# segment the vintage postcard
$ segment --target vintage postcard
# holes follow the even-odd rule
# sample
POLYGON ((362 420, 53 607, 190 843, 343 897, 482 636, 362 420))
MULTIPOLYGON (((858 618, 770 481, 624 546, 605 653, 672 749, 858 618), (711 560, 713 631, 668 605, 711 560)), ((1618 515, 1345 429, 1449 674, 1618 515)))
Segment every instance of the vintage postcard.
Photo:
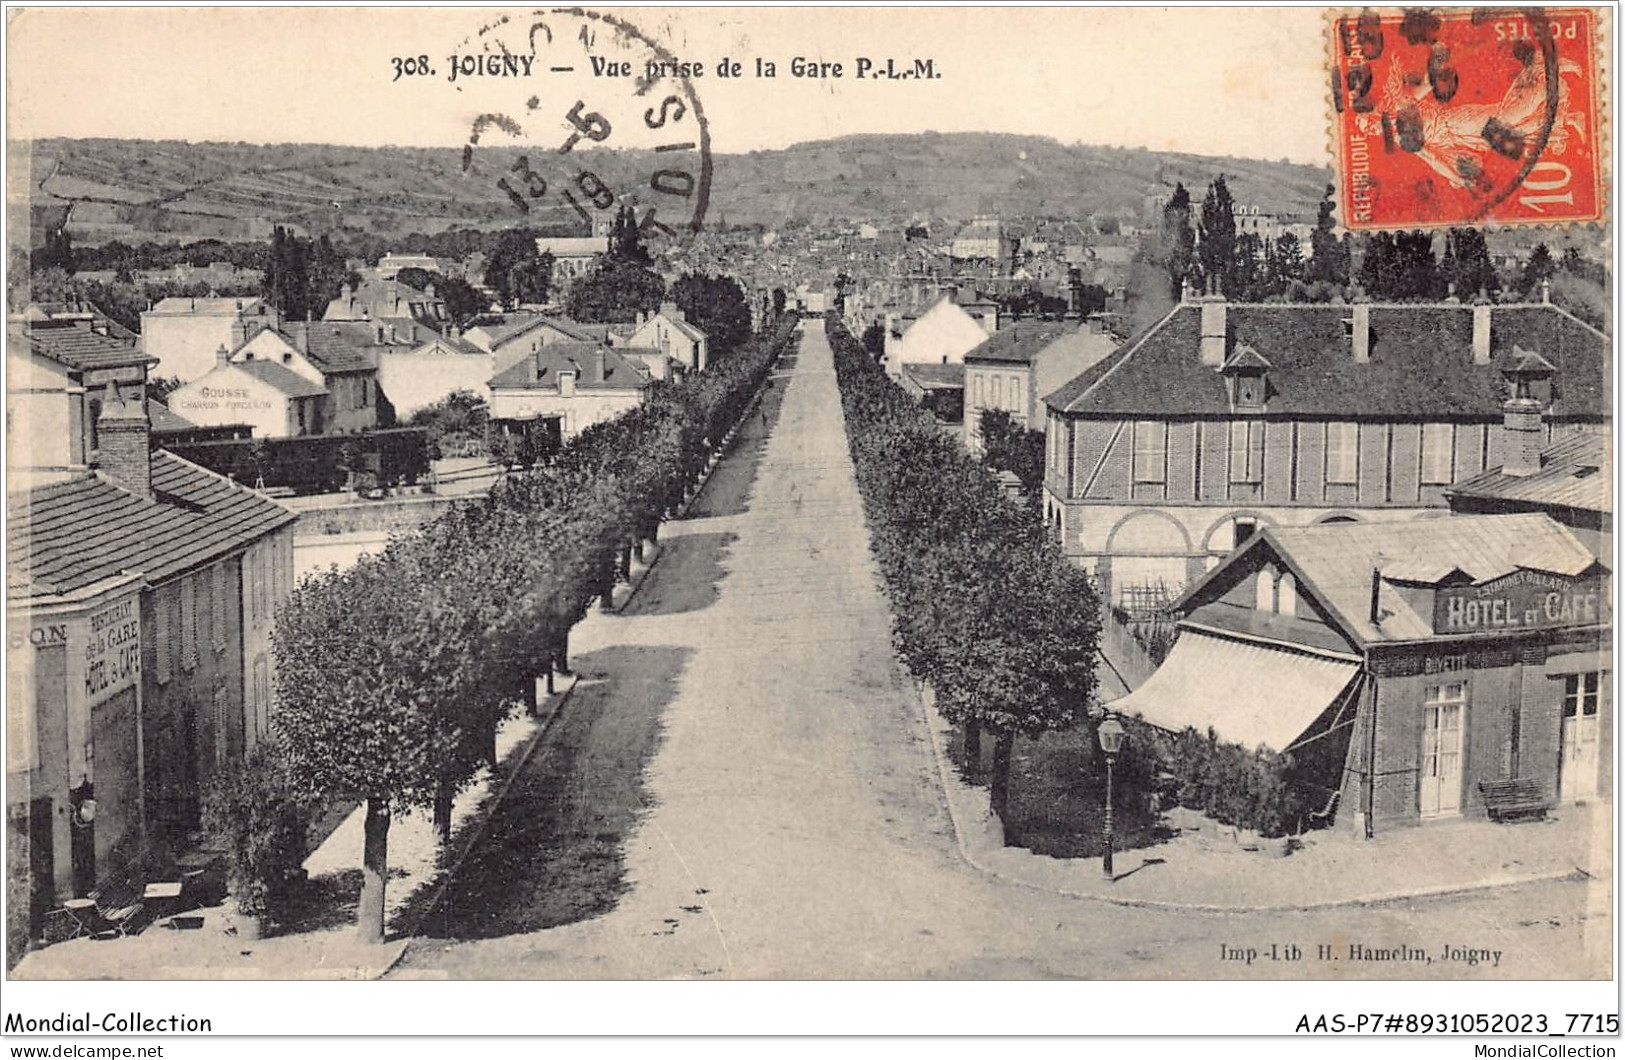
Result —
MULTIPOLYGON (((431 1032, 456 1013, 369 992, 349 1021, 248 1007, 227 981, 364 980, 432 982, 461 999, 470 980, 1086 980, 1209 984, 1198 1033, 1617 1034, 1615 869, 1613 19, 1607 8, 22 8, 6 10, 6 1034, 21 1036, 431 1032), (1236 1000, 1251 980, 1337 985, 1272 1012, 1236 1000), (90 980, 131 980, 113 1006, 50 1000, 90 980), (1527 980, 1563 981, 1567 995, 1500 992, 1527 980), (154 983, 193 981, 186 1006, 154 983)), ((1092 1027, 1057 1008, 1050 1033, 1157 1032, 1109 1011, 1092 1027)), ((539 1034, 518 1005, 481 1031, 539 1034)))

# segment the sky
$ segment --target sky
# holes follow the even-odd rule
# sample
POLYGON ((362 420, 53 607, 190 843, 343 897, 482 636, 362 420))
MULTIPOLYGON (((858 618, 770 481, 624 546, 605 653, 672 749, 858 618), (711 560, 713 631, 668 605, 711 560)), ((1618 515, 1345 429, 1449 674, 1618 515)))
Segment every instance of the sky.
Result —
MULTIPOLYGON (((855 133, 984 131, 1044 135, 1056 140, 1328 164, 1325 14, 1317 9, 1005 8, 621 8, 603 5, 682 60, 706 63, 706 73, 692 83, 709 119, 714 152, 745 152, 855 133), (931 58, 937 79, 888 82, 853 79, 859 56, 910 66, 914 58, 931 58), (790 61, 796 57, 844 64, 841 79, 790 77, 790 61), (724 58, 740 61, 748 76, 730 80, 714 76, 724 58), (777 79, 750 77, 757 57, 778 63, 777 79)), ((476 32, 500 12, 437 8, 236 8, 198 10, 34 8, 10 12, 7 40, 8 138, 93 137, 459 147, 482 107, 517 111, 536 82, 446 80, 447 55, 481 49, 476 32), (394 58, 429 55, 436 76, 395 76, 394 58)), ((573 87, 547 82, 556 91, 586 96, 612 88, 580 68, 573 87)))

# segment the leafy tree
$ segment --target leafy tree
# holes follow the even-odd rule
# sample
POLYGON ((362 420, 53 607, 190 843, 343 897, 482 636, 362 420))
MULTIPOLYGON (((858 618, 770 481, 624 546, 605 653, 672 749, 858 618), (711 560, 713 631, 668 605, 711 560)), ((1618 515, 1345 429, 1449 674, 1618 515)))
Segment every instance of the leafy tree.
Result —
POLYGON ((637 221, 634 209, 629 205, 622 205, 618 211, 610 233, 607 250, 608 258, 614 262, 645 266, 652 264, 652 258, 644 247, 642 241, 642 233, 637 221))
POLYGON ((552 281, 553 261, 551 254, 539 252, 536 242, 536 234, 530 229, 521 227, 504 231, 487 259, 484 280, 486 286, 495 292, 505 308, 511 310, 523 303, 542 303, 547 300, 552 281))
POLYGON ((444 300, 447 312, 453 322, 463 326, 487 309, 488 302, 473 285, 460 277, 441 278, 436 287, 437 294, 444 300))
POLYGON ((1481 291, 1491 296, 1499 290, 1500 282, 1492 261, 1483 233, 1477 229, 1457 228, 1450 230, 1447 236, 1445 256, 1440 260, 1440 282, 1453 289, 1458 298, 1470 298, 1481 291))
POLYGON ((1555 264, 1548 246, 1543 242, 1537 244, 1524 268, 1519 283, 1520 292, 1527 296, 1535 293, 1543 281, 1549 281, 1555 272, 1555 264))
POLYGON ((670 298, 684 313, 686 319, 708 334, 713 357, 725 356, 751 337, 752 322, 750 310, 743 290, 736 281, 728 277, 690 274, 677 279, 670 289, 670 298))
POLYGON ((990 468, 1015 474, 1020 481, 1024 494, 1034 506, 1040 503, 1045 461, 1045 434, 1028 428, 1004 409, 988 409, 981 412, 978 425, 983 449, 983 462, 990 468))
POLYGON ((1319 207, 1316 226, 1311 235, 1311 256, 1306 268, 1305 281, 1312 283, 1323 283, 1345 288, 1350 282, 1350 261, 1346 246, 1335 235, 1335 188, 1328 184, 1319 207))
POLYGON ((268 264, 264 279, 264 296, 282 315, 285 320, 310 320, 311 303, 309 243, 279 225, 274 228, 268 264))
POLYGON ((184 385, 184 381, 175 376, 149 376, 146 385, 146 394, 149 398, 163 402, 167 402, 169 395, 184 385))
POLYGON ((994 733, 993 805, 999 813, 1006 811, 1014 737, 1077 725, 1095 687, 1094 660, 1099 631, 1098 604, 1083 572, 1068 563, 1034 511, 1008 502, 989 469, 975 462, 891 381, 832 314, 825 321, 831 337, 848 434, 875 553, 892 602, 895 649, 913 674, 934 686, 943 715, 965 727, 967 748, 978 748, 983 728, 994 733))
POLYGON ((1200 240, 1197 250, 1204 282, 1211 281, 1217 284, 1219 292, 1234 297, 1240 296, 1237 284, 1237 231, 1234 216, 1234 201, 1227 187, 1224 177, 1220 174, 1210 185, 1202 205, 1200 227, 1200 240))
POLYGON ((1181 298, 1184 284, 1190 276, 1194 258, 1195 236, 1191 221, 1192 201, 1189 192, 1182 183, 1178 183, 1174 193, 1163 212, 1162 235, 1166 255, 1165 259, 1170 297, 1176 302, 1181 298))
POLYGON ((365 801, 363 888, 358 909, 358 930, 364 941, 383 942, 389 823, 393 813, 434 803, 443 761, 453 750, 442 734, 436 709, 444 696, 458 694, 441 665, 449 630, 435 630, 436 603, 422 597, 395 556, 387 552, 382 558, 364 557, 348 570, 312 575, 290 594, 273 628, 279 710, 274 720, 295 770, 329 799, 347 798, 365 801))
POLYGON ((876 322, 870 324, 863 332, 861 343, 865 351, 878 362, 884 357, 885 337, 886 333, 884 324, 876 322))
POLYGON ((577 279, 571 286, 568 301, 568 313, 572 319, 583 322, 614 323, 630 323, 635 321, 639 314, 654 311, 665 297, 666 287, 664 280, 648 268, 629 262, 606 258, 600 260, 589 273, 577 279))
POLYGON ((415 266, 400 268, 395 277, 398 282, 424 291, 432 284, 438 285, 442 279, 438 274, 415 266))
POLYGON ((33 270, 38 271, 53 268, 61 269, 65 274, 72 275, 76 270, 75 255, 71 238, 64 225, 56 224, 48 226, 45 232, 43 246, 35 252, 33 260, 33 270))
POLYGON ((1301 243, 1297 235, 1291 232, 1283 232, 1274 242, 1272 259, 1273 267, 1272 286, 1277 292, 1284 291, 1291 282, 1303 279, 1305 266, 1301 243))

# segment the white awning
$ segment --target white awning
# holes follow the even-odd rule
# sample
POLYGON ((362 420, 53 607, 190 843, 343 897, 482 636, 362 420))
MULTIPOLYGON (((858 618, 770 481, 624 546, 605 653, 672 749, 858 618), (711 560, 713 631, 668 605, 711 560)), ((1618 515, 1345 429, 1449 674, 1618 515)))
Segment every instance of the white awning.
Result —
POLYGON ((1294 651, 1287 647, 1229 639, 1185 628, 1160 668, 1136 691, 1107 705, 1115 712, 1141 716, 1147 723, 1176 732, 1191 727, 1203 733, 1211 726, 1221 739, 1251 748, 1261 745, 1284 752, 1304 734, 1306 728, 1337 699, 1357 674, 1356 662, 1294 651))

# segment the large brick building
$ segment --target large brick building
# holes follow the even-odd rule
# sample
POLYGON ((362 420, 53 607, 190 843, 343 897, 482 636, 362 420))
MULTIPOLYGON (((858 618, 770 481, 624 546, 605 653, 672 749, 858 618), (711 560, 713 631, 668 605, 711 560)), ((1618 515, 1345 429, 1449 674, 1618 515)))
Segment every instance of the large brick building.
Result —
POLYGON ((1553 305, 1368 304, 1232 304, 1208 298, 1186 303, 1048 397, 1045 512, 1069 556, 1092 571, 1114 603, 1166 601, 1260 528, 1337 521, 1392 521, 1445 511, 1447 487, 1502 463, 1511 448, 1536 450, 1557 437, 1609 421, 1611 341, 1553 305))

